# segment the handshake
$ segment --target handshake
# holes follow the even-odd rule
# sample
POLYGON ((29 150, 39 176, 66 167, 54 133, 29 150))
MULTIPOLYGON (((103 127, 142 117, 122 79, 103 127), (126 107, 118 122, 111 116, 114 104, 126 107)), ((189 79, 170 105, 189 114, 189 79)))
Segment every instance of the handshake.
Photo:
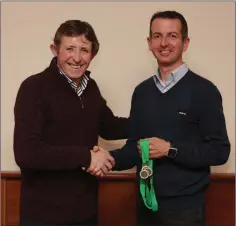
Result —
POLYGON ((94 145, 93 150, 90 150, 91 154, 91 162, 89 167, 87 170, 88 173, 95 176, 101 177, 105 174, 109 172, 114 166, 115 165, 115 161, 113 157, 111 156, 109 152, 100 147, 94 145))
MULTIPOLYGON (((90 150, 91 154, 91 162, 89 167, 86 171, 92 175, 101 177, 105 174, 109 172, 114 166, 115 165, 115 161, 113 157, 111 156, 109 152, 100 147, 94 145, 93 150, 90 150)), ((153 137, 144 139, 149 141, 149 158, 152 159, 159 159, 167 156, 169 150, 171 146, 170 142, 167 141, 163 139, 157 137, 153 137)), ((142 154, 140 146, 140 141, 142 140, 139 140, 137 146, 138 151, 139 149, 139 154, 141 158, 142 154)))

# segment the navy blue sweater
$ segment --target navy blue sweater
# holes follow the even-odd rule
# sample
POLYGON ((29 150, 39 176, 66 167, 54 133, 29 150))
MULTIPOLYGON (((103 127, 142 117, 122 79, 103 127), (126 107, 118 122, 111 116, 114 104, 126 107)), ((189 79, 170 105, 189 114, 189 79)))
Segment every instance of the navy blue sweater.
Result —
POLYGON ((167 92, 162 94, 156 86, 152 77, 143 82, 136 87, 133 95, 130 116, 131 122, 130 134, 126 144, 122 149, 111 152, 115 158, 116 164, 115 170, 125 170, 137 165, 137 180, 139 183, 139 174, 141 163, 137 148, 137 141, 142 138, 158 137, 171 142, 178 150, 177 156, 173 159, 166 157, 154 160, 154 180, 156 196, 159 202, 160 209, 174 209, 187 208, 202 204, 204 201, 204 191, 209 183, 210 170, 210 166, 219 165, 224 164, 228 159, 230 151, 230 145, 226 129, 224 114, 223 115, 222 99, 220 93, 213 83, 189 70, 185 76, 172 88, 167 92))

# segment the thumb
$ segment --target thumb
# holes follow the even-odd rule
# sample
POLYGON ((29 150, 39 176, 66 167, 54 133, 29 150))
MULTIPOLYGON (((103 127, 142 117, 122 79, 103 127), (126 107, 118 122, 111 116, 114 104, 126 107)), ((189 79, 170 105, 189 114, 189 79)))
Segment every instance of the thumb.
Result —
POLYGON ((99 147, 98 146, 94 146, 93 148, 93 152, 98 152, 99 151, 99 147))

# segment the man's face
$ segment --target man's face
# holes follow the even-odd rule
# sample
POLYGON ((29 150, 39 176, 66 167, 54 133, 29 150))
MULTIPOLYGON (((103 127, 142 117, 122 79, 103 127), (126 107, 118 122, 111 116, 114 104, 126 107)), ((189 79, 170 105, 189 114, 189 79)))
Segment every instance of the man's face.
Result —
POLYGON ((153 54, 157 60, 159 66, 177 66, 182 64, 182 56, 183 52, 187 50, 189 42, 189 38, 187 38, 183 41, 182 37, 181 28, 181 24, 179 20, 177 19, 170 19, 156 18, 152 23, 151 27, 152 35, 148 39, 149 50, 152 51, 153 54))
POLYGON ((80 79, 83 75, 88 67, 93 57, 92 54, 92 43, 86 39, 87 38, 83 35, 80 36, 72 37, 63 36, 60 45, 57 49, 55 45, 51 45, 51 49, 54 55, 57 56, 58 60, 57 64, 60 69, 61 70, 69 77, 75 82, 78 84, 78 83, 80 79))

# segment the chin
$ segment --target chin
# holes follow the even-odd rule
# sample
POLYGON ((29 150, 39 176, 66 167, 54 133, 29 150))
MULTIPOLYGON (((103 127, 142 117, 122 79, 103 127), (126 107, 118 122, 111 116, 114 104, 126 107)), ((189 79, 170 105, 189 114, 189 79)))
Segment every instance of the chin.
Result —
POLYGON ((167 60, 160 60, 159 59, 158 64, 163 65, 169 65, 173 63, 173 61, 167 60))
POLYGON ((78 79, 82 77, 84 73, 83 74, 79 73, 81 74, 69 74, 69 77, 73 79, 78 79))

